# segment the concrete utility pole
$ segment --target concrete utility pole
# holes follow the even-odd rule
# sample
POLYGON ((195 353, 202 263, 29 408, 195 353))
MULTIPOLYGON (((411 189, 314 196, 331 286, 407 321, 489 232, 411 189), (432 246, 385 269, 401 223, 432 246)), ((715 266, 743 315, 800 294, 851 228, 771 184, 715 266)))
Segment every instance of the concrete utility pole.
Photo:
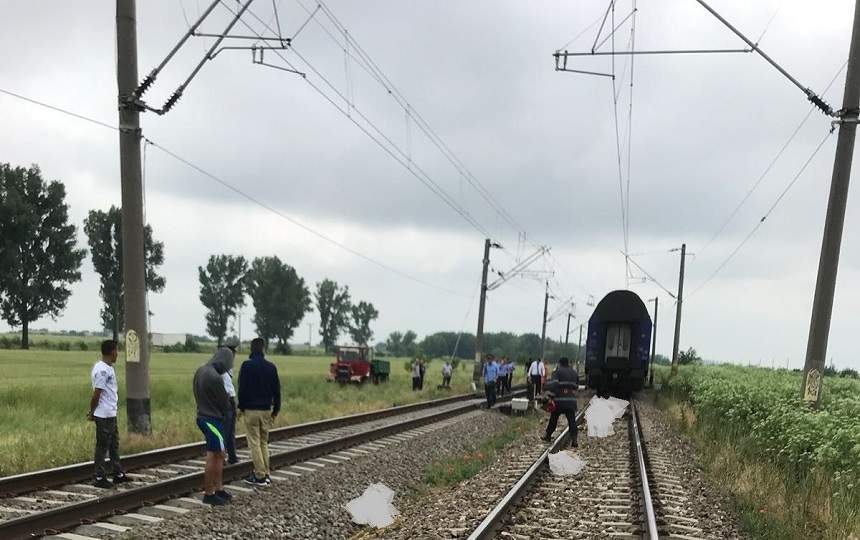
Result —
POLYGON ((542 325, 541 343, 540 352, 540 359, 543 360, 544 358, 545 346, 546 328, 548 309, 548 301, 550 296, 548 286, 548 280, 546 284, 545 300, 544 305, 542 325))
POLYGON ((143 202, 140 141, 142 136, 139 124, 139 109, 131 97, 138 83, 136 25, 136 0, 116 0, 117 75, 118 89, 120 165, 122 210, 123 279, 126 365, 125 369, 128 430, 134 433, 147 434, 151 433, 151 417, 149 383, 149 340, 147 321, 144 246, 143 202))
POLYGON ((817 407, 820 401, 820 391, 825 364, 843 227, 846 209, 860 98, 860 70, 857 65, 860 49, 860 0, 856 0, 853 27, 848 59, 842 107, 840 111, 839 130, 819 264, 802 382, 801 397, 807 403, 817 407))
POLYGON ((683 296, 684 273, 686 253, 686 244, 682 244, 681 249, 681 256, 677 302, 673 348, 673 352, 671 368, 671 374, 674 375, 677 373, 679 345, 681 321, 683 296))
POLYGON ((655 304, 654 319, 652 329, 652 346, 649 370, 649 386, 653 387, 654 360, 656 352, 657 323, 658 311, 659 297, 655 297, 653 300, 655 304))
POLYGON ((572 315, 571 313, 568 313, 567 320, 565 338, 564 340, 565 348, 567 348, 569 340, 570 322, 572 315))
POLYGON ((483 357, 483 333, 485 312, 490 251, 491 245, 491 241, 488 237, 485 241, 482 263, 482 273, 480 295, 478 317, 475 344, 475 364, 473 370, 473 380, 477 388, 481 388, 480 379, 482 375, 483 357))
POLYGON ((582 337, 583 325, 586 323, 581 323, 579 327, 579 340, 576 357, 577 364, 579 363, 580 359, 580 354, 582 341, 582 337))

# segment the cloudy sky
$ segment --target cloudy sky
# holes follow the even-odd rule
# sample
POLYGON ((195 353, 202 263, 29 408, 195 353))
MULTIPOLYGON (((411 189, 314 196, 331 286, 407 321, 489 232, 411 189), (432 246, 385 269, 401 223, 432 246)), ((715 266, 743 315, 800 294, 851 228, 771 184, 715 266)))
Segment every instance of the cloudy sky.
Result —
MULTIPOLYGON (((606 1, 331 1, 322 10, 311 0, 278 0, 277 20, 270 1, 256 0, 232 33, 273 35, 263 24, 280 20, 282 36, 296 36, 292 50, 265 53, 265 62, 306 72, 308 78, 252 63, 250 51, 226 50, 205 65, 174 109, 164 116, 142 115, 145 136, 258 201, 252 202, 152 145, 146 148, 146 218, 165 247, 166 291, 150 297, 153 331, 204 333, 204 311, 198 300, 197 268, 212 254, 278 255, 312 284, 327 276, 349 286, 354 298, 372 301, 381 313, 374 328, 377 339, 396 329, 474 331, 484 232, 505 246, 492 254, 492 267, 502 272, 543 244, 552 251, 531 269, 553 273, 551 312, 572 296, 578 321, 588 320, 589 300, 626 286, 613 90, 610 78, 555 72, 552 52, 566 45, 571 52, 591 49, 606 1), (421 130, 419 117, 469 171, 468 179, 421 130), (368 262, 288 221, 285 216, 398 272, 368 262)), ((815 111, 723 232, 712 239, 810 110, 803 94, 755 54, 636 56, 633 72, 631 132, 629 58, 615 58, 618 121, 623 187, 629 178, 629 250, 654 279, 671 291, 677 287, 679 254, 670 250, 686 242, 689 253, 681 344, 715 360, 802 366, 836 138, 833 134, 763 225, 711 281, 705 282, 760 220, 829 131, 829 120, 815 111)), ((116 125, 114 3, 0 0, 0 88, 116 125)), ((40 164, 47 178, 65 181, 72 218, 79 227, 88 211, 120 202, 117 133, 0 93, 0 160, 15 165, 40 164)), ((853 4, 847 0, 829 1, 826 9, 808 2, 713 0, 713 7, 755 40, 766 30, 760 46, 805 85, 820 93, 837 76, 825 98, 837 109, 841 102, 853 4)), ((640 2, 635 29, 635 49, 740 48, 741 42, 694 1, 640 2)), ((852 345, 860 320, 854 311, 860 303, 860 215, 849 201, 828 355, 840 366, 860 366, 852 345)), ((156 66, 208 4, 209 0, 148 0, 137 5, 140 77, 156 66)), ((509 281, 489 295, 486 329, 540 333, 544 277, 535 275, 509 281)), ((89 260, 61 318, 40 320, 34 327, 90 329, 98 327, 98 281, 89 260)), ((212 40, 191 38, 145 97, 158 107, 194 67, 212 40)), ((630 283, 643 298, 660 297, 658 352, 671 354, 674 309, 671 297, 655 282, 630 283)), ((226 0, 203 25, 205 33, 223 30, 237 2, 226 0)), ((612 72, 609 57, 570 60, 569 68, 612 72)), ((630 19, 616 32, 616 50, 630 48, 630 19)), ((564 332, 564 315, 549 323, 548 334, 557 338, 564 332)), ((296 333, 302 341, 318 320, 312 312, 296 333)), ((616 24, 630 12, 630 0, 618 2, 616 24)), ((244 308, 243 335, 251 333, 251 306, 244 308)))

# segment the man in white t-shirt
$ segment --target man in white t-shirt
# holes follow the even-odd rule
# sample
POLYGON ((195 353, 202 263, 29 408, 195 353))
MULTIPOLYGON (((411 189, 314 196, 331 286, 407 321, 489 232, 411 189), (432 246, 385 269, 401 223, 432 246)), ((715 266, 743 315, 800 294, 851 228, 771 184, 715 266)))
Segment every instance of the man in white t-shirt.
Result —
POLYGON ((96 430, 96 442, 94 459, 95 471, 95 479, 94 486, 102 488, 110 488, 117 484, 130 481, 123 471, 120 461, 118 446, 119 441, 117 425, 118 389, 116 374, 113 366, 117 359, 117 342, 113 340, 104 340, 101 345, 102 358, 93 367, 91 373, 91 382, 93 390, 87 420, 95 422, 96 430), (108 480, 104 459, 109 456, 113 482, 108 480))
POLYGON ((531 396, 535 397, 542 392, 542 381, 545 375, 545 368, 542 360, 540 358, 536 360, 529 366, 528 371, 529 378, 531 382, 532 388, 531 396))
MULTIPOLYGON (((238 457, 236 453, 235 438, 236 414, 237 410, 236 405, 236 393, 234 384, 232 378, 232 370, 228 370, 222 374, 225 390, 229 398, 230 404, 230 409, 228 417, 224 420, 224 440, 225 450, 227 454, 227 464, 234 464, 238 462, 238 457)), ((231 337, 226 340, 224 346, 231 350, 235 354, 239 344, 238 339, 231 337)))

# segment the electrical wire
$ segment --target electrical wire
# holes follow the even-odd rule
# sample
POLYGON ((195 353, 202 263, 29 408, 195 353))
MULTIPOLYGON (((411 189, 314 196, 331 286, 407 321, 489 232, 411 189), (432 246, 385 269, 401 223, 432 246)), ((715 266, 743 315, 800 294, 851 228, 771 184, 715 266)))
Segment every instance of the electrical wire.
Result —
MULTIPOLYGON (((320 1, 317 4, 335 28, 342 36, 346 44, 351 44, 355 53, 350 55, 385 91, 404 111, 408 111, 414 122, 419 128, 465 180, 469 183, 494 211, 499 216, 518 232, 524 231, 523 227, 514 219, 510 212, 505 209, 492 194, 474 175, 431 126, 427 120, 415 108, 354 37, 324 2, 320 1)), ((317 20, 316 22, 337 45, 344 48, 327 27, 317 20)), ((301 0, 295 0, 306 12, 311 12, 301 0)))
MULTIPOLYGON (((458 291, 434 284, 393 267, 330 237, 243 191, 237 187, 149 138, 144 138, 144 143, 150 145, 176 160, 251 202, 317 237, 346 251, 374 265, 408 280, 460 297, 468 297, 468 295, 458 291)), ((96 125, 115 131, 119 131, 118 127, 100 121, 11 91, 0 88, 0 93, 8 95, 96 125)))
MULTIPOLYGON (((771 170, 790 145, 817 107, 813 105, 799 123, 789 137, 776 154, 759 177, 732 211, 728 217, 699 251, 700 255, 720 236, 770 172, 771 170)), ((826 95, 846 67, 848 62, 847 58, 827 85, 822 94, 822 96, 826 95)))
POLYGON ((759 36, 755 41, 755 45, 758 46, 765 35, 770 28, 774 20, 778 14, 782 6, 780 2, 775 10, 766 24, 764 28, 759 36))
MULTIPOLYGON (((405 151, 401 148, 358 108, 352 103, 350 108, 346 109, 342 106, 330 95, 308 77, 303 77, 304 81, 323 97, 391 157, 473 227, 485 237, 491 236, 487 229, 463 207, 420 167, 413 162, 411 164, 405 151), (356 113, 367 126, 358 121, 352 113, 356 113), (371 131, 375 132, 379 136, 375 136, 371 131)), ((351 103, 349 99, 305 57, 293 45, 290 50, 341 100, 347 103, 351 103)), ((280 50, 272 51, 288 66, 292 69, 298 71, 298 67, 288 60, 280 50)), ((241 17, 238 21, 259 37, 263 37, 260 33, 241 17)), ((251 10, 246 11, 263 25, 267 24, 251 10)), ((233 11, 229 6, 225 6, 229 10, 233 11)))
POLYGON ((809 157, 794 176, 788 183, 766 212, 744 238, 735 248, 717 267, 711 274, 688 295, 688 299, 694 295, 714 279, 719 273, 734 257, 761 227, 794 185, 832 134, 834 130, 830 130, 815 148, 809 157))

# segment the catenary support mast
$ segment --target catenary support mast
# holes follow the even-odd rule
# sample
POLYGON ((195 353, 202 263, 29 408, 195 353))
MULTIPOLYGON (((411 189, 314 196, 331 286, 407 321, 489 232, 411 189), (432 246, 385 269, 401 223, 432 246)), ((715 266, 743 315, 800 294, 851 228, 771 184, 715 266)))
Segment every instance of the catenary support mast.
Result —
POLYGON ((148 435, 151 431, 149 380, 149 353, 145 275, 143 199, 142 186, 139 109, 132 95, 138 83, 136 24, 136 0, 116 0, 117 73, 118 93, 120 165, 122 211, 122 241, 123 251, 122 262, 125 327, 124 331, 126 362, 125 370, 128 431, 148 435))
POLYGON ((803 400, 815 406, 820 402, 821 381, 825 365, 841 243, 848 193, 860 99, 860 70, 858 64, 860 47, 860 0, 856 0, 853 27, 848 59, 842 108, 839 112, 839 131, 831 183, 814 297, 802 383, 801 395, 803 400))

